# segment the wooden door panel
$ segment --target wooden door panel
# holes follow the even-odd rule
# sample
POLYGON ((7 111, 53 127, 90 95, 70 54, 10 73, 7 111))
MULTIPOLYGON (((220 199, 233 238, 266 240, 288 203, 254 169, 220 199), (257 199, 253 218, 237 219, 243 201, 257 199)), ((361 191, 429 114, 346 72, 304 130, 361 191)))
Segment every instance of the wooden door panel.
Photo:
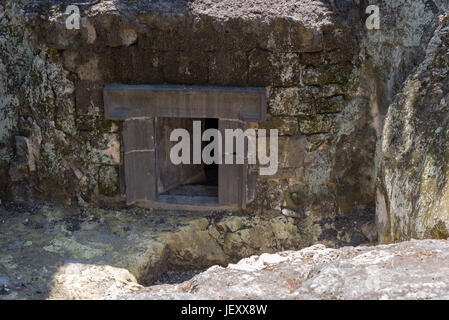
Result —
POLYGON ((124 121, 124 134, 123 138, 124 144, 124 163, 125 185, 127 204, 130 205, 140 201, 156 200, 157 191, 156 188, 156 156, 154 148, 154 119, 149 118, 147 119, 133 119, 124 121))
MULTIPOLYGON (((219 165, 219 205, 225 205, 236 206, 244 208, 246 207, 246 193, 247 164, 236 164, 236 156, 233 154, 234 164, 224 164, 225 154, 224 146, 225 144, 225 129, 235 129, 239 128, 246 131, 246 124, 240 121, 226 120, 219 120, 219 129, 221 133, 223 141, 223 152, 222 156, 223 160, 223 164, 219 165)), ((234 152, 235 150, 235 143, 234 145, 234 152)))
MULTIPOLYGON (((192 183, 196 183, 206 179, 203 165, 184 164, 174 165, 170 159, 170 149, 179 142, 170 142, 170 134, 174 129, 183 128, 192 133, 193 129, 193 119, 181 118, 156 118, 156 140, 157 162, 158 171, 157 174, 157 178, 158 194, 163 193, 182 184, 192 183)), ((192 135, 191 133, 191 143, 192 145, 192 135)), ((192 153, 191 155, 191 163, 192 161, 192 153)))

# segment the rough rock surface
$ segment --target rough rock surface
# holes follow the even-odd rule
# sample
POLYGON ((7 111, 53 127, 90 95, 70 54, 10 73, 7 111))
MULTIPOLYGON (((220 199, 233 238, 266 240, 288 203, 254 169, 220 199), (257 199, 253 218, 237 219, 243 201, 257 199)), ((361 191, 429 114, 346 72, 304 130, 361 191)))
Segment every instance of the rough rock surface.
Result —
POLYGON ((103 115, 102 86, 114 82, 133 84, 185 84, 238 86, 262 86, 267 88, 270 120, 259 125, 263 128, 279 128, 281 133, 279 172, 274 176, 258 178, 257 197, 246 211, 261 214, 286 211, 303 221, 318 240, 341 244, 364 241, 354 232, 355 237, 343 239, 340 232, 354 220, 358 225, 374 219, 375 197, 375 174, 374 165, 376 142, 382 131, 381 117, 408 74, 423 57, 425 47, 436 25, 435 17, 449 6, 446 0, 395 0, 381 4, 381 31, 367 31, 364 26, 366 6, 377 1, 368 1, 266 0, 237 1, 233 0, 157 1, 108 0, 81 7, 81 30, 66 30, 64 9, 72 2, 51 0, 19 1, 2 0, 0 9, 0 199, 21 202, 41 200, 85 206, 118 206, 124 203, 119 181, 120 168, 123 164, 120 122, 105 121, 103 115))
MULTIPOLYGON (((381 31, 367 31, 364 26, 366 6, 377 1, 322 0, 253 0, 249 1, 225 0, 164 1, 104 0, 89 6, 81 6, 81 30, 66 30, 64 10, 72 1, 40 0, 0 0, 0 199, 18 202, 48 201, 81 206, 120 207, 124 202, 119 173, 123 163, 120 122, 106 121, 103 116, 102 86, 114 82, 133 84, 182 84, 267 87, 269 120, 259 126, 263 128, 280 128, 279 172, 274 176, 258 178, 257 197, 244 213, 235 213, 228 218, 240 226, 225 237, 215 234, 224 255, 197 259, 206 265, 265 251, 298 248, 319 242, 340 246, 374 241, 375 179, 375 150, 382 132, 382 117, 412 69, 424 59, 426 46, 436 27, 436 17, 449 7, 447 0, 392 0, 381 4, 381 31), (273 216, 285 223, 275 238, 265 237, 265 232, 275 234, 271 227, 273 216), (255 245, 244 247, 255 238, 255 245), (263 221, 259 229, 254 226, 263 221)), ((441 172, 435 187, 426 185, 428 196, 417 196, 404 174, 387 172, 387 167, 396 165, 379 159, 389 154, 378 148, 378 155, 379 173, 385 172, 387 179, 379 184, 378 214, 382 240, 407 239, 413 236, 445 237, 447 233, 441 201, 437 204, 446 171, 438 164, 429 166, 430 173, 441 172), (434 214, 426 214, 423 203, 436 207, 434 214), (390 211, 390 195, 393 205, 401 209, 396 212, 390 211), (413 201, 412 207, 421 206, 418 211, 408 210, 413 201), (392 190, 405 192, 398 197, 392 190), (409 219, 416 213, 420 218, 409 219)), ((87 249, 76 240, 58 236, 38 243, 52 252, 69 252, 88 260, 98 255, 100 248, 87 249)), ((19 257, 9 253, 1 256, 3 265, 14 266, 19 257)), ((415 157, 406 165, 420 164, 422 153, 416 148, 415 157)), ((434 103, 441 93, 429 91, 425 98, 434 103)), ((74 219, 84 220, 83 209, 73 209, 74 219)), ((401 118, 401 114, 394 105, 389 116, 401 118)), ((22 236, 29 236, 19 225, 12 227, 22 236)), ((191 230, 202 230, 203 222, 193 219, 198 225, 191 230)), ((420 119, 423 123, 437 119, 430 115, 420 119)), ((176 226, 184 220, 178 216, 171 222, 176 226)), ((417 144, 430 142, 425 138, 416 138, 417 144)), ((42 224, 46 225, 46 213, 41 214, 42 224)), ((18 236, 12 250, 21 243, 18 236)), ((173 239, 165 239, 162 248, 173 239)), ((442 158, 445 152, 435 151, 442 158)), ((138 279, 146 272, 136 273, 138 279)))
POLYGON ((449 184, 447 180, 449 171, 449 121, 449 15, 441 16, 440 25, 426 50, 426 58, 408 79, 400 93, 388 110, 383 133, 381 158, 378 171, 377 218, 380 240, 384 242, 416 238, 447 238, 449 234, 449 184))
POLYGON ((246 212, 263 215, 280 214, 284 211, 300 220, 310 237, 338 245, 366 242, 366 237, 359 232, 363 224, 374 220, 374 156, 376 132, 372 125, 371 108, 364 94, 360 95, 360 68, 358 40, 356 30, 363 30, 364 18, 359 6, 349 1, 328 1, 310 0, 298 2, 291 0, 236 1, 232 0, 212 1, 201 0, 189 1, 103 1, 91 6, 81 6, 81 29, 67 31, 65 10, 70 1, 38 0, 3 1, 0 9, 1 46, 0 77, 1 109, 0 123, 4 128, 0 137, 0 198, 19 202, 46 201, 83 206, 116 207, 125 204, 119 174, 123 161, 121 142, 122 126, 120 122, 105 121, 103 114, 102 86, 110 83, 245 86, 261 86, 267 89, 269 120, 259 126, 280 129, 279 169, 276 175, 258 178, 257 196, 246 212))
POLYGON ((244 259, 225 268, 215 266, 183 283, 174 285, 157 285, 135 292, 108 297, 112 299, 447 299, 449 287, 449 241, 433 240, 414 241, 370 247, 346 247, 339 249, 331 249, 319 244, 299 251, 288 251, 275 254, 265 254, 244 259))
POLYGON ((412 241, 393 245, 333 248, 320 244, 298 251, 283 251, 309 246, 316 242, 303 233, 293 218, 274 216, 270 219, 245 215, 192 214, 175 212, 153 212, 141 209, 127 210, 104 210, 89 208, 84 209, 48 206, 0 208, 0 299, 157 299, 195 299, 202 298, 225 299, 380 299, 436 298, 447 297, 449 278, 449 241, 412 241))
MULTIPOLYGON (((154 211, 141 209, 123 210, 105 210, 101 209, 52 206, 0 207, 0 297, 5 299, 16 298, 34 299, 41 298, 92 298, 136 288, 136 281, 148 285, 159 279, 170 278, 174 275, 185 276, 176 272, 203 269, 217 264, 223 266, 252 255, 307 247, 319 240, 320 228, 302 225, 298 219, 280 214, 268 216, 220 213, 213 212, 209 213, 154 211), (100 283, 105 292, 95 293, 95 283, 100 283)), ((353 227, 341 230, 340 234, 343 239, 352 239, 353 227)))

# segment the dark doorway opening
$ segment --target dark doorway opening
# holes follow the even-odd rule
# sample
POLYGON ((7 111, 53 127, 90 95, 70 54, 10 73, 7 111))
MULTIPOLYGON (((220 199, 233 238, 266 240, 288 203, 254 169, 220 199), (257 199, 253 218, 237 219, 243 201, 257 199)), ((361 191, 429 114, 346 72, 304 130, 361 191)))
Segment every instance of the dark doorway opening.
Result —
MULTIPOLYGON (((199 164, 184 164, 174 165, 170 159, 170 151, 173 146, 179 142, 170 142, 170 134, 175 129, 182 128, 186 130, 190 133, 191 141, 191 163, 193 163, 193 121, 201 121, 201 133, 208 129, 218 129, 218 119, 209 118, 201 119, 167 118, 156 118, 156 144, 158 176, 158 202, 180 204, 218 204, 218 164, 213 164, 207 165, 203 163, 199 164)), ((201 143, 201 150, 211 142, 206 141, 201 143)))
MULTIPOLYGON (((218 189, 218 164, 213 163, 213 164, 206 165, 204 166, 206 177, 205 185, 217 186, 218 189)), ((204 130, 211 129, 217 129, 218 131, 218 126, 219 124, 218 119, 212 118, 208 118, 204 120, 204 130)), ((211 142, 205 141, 204 143, 203 141, 202 149, 205 149, 203 148, 211 142)), ((216 155, 211 155, 214 156, 216 155)))

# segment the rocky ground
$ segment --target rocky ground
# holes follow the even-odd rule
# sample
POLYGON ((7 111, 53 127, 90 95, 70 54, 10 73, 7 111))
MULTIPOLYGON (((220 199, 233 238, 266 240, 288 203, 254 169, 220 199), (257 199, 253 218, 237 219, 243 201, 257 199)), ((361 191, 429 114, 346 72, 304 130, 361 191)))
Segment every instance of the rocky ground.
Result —
POLYGON ((292 217, 274 217, 264 220, 259 217, 216 215, 188 213, 151 212, 147 210, 104 210, 47 206, 30 207, 1 207, 0 214, 0 299, 426 299, 449 298, 449 240, 418 240, 389 245, 331 248, 319 244, 297 251, 285 251, 286 249, 304 246, 294 235, 301 232, 295 228, 292 217), (251 257, 236 262, 244 255, 251 257))
POLYGON ((114 210, 43 205, 29 206, 8 206, 0 207, 0 284, 1 298, 37 299, 50 298, 73 299, 91 299, 141 287, 137 283, 148 285, 155 283, 178 283, 190 278, 198 272, 193 270, 204 269, 213 265, 223 265, 256 254, 302 248, 313 243, 302 230, 296 219, 282 215, 258 216, 208 212, 204 213, 156 211, 142 209, 114 210))

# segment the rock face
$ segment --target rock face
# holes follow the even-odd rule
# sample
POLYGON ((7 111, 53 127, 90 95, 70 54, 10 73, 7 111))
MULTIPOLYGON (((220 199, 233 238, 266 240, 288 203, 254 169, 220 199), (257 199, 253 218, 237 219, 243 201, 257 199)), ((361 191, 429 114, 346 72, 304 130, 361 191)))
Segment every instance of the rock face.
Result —
POLYGON ((91 6, 81 6, 81 29, 67 30, 64 11, 70 2, 42 0, 38 1, 3 1, 1 8, 1 37, 0 88, 3 113, 1 143, 0 187, 1 197, 16 202, 45 201, 84 206, 119 206, 124 204, 119 175, 123 163, 122 126, 120 122, 105 121, 103 111, 102 87, 109 83, 243 86, 261 86, 267 89, 269 121, 259 124, 263 128, 278 128, 281 134, 278 174, 271 176, 259 177, 256 186, 256 197, 246 212, 260 214, 279 214, 285 209, 301 221, 315 241, 326 241, 339 245, 367 242, 367 238, 360 230, 367 222, 374 220, 374 158, 376 131, 373 127, 369 101, 359 93, 361 65, 356 30, 363 28, 364 18, 352 1, 326 2, 316 0, 296 1, 224 1, 103 1, 91 6))
POLYGON ((447 299, 449 286, 449 242, 435 240, 415 241, 371 247, 347 247, 339 249, 329 249, 322 245, 317 245, 298 251, 289 251, 276 254, 265 254, 244 259, 236 264, 231 264, 226 268, 215 266, 183 283, 175 285, 159 285, 143 289, 133 293, 127 293, 110 297, 108 299, 447 299))
MULTIPOLYGON (((369 31, 365 29, 366 7, 376 1, 328 0, 237 1, 183 0, 163 1, 105 0, 81 7, 80 29, 66 29, 67 11, 70 1, 42 0, 3 0, 0 4, 0 199, 17 202, 47 201, 85 207, 121 207, 125 204, 120 173, 123 167, 122 124, 104 119, 102 87, 112 83, 135 84, 167 84, 266 87, 269 120, 259 124, 259 128, 278 128, 281 135, 279 142, 279 169, 276 175, 257 178, 255 199, 244 212, 233 212, 237 220, 243 215, 248 226, 277 217, 290 221, 281 231, 280 245, 266 242, 258 236, 254 247, 241 249, 242 254, 252 254, 256 251, 281 249, 287 243, 297 248, 320 242, 335 246, 352 245, 375 241, 374 216, 376 205, 381 241, 389 241, 414 237, 447 237, 445 205, 445 152, 440 146, 444 143, 445 125, 436 123, 445 110, 447 87, 443 68, 447 68, 444 50, 444 26, 439 29, 441 42, 438 53, 429 51, 425 64, 430 67, 435 56, 435 77, 420 70, 423 85, 411 80, 391 108, 383 132, 383 116, 412 69, 424 59, 426 46, 436 27, 436 17, 449 7, 447 0, 393 0, 381 4, 381 30, 369 31), (426 107, 431 109, 416 117, 415 110, 426 107), (419 134, 406 137, 410 129, 419 134)), ((239 251, 241 239, 252 239, 249 230, 238 228, 220 246, 239 251)), ((74 243, 59 239, 51 245, 56 248, 74 243)), ((225 253, 224 261, 235 256, 225 253)), ((271 226, 267 223, 262 226, 271 232, 271 226)), ((86 259, 97 251, 87 251, 86 259)))
POLYGON ((425 59, 407 80, 403 88, 389 109, 385 122, 378 169, 377 218, 380 240, 384 242, 416 238, 440 238, 445 239, 449 237, 449 185, 447 181, 449 169, 449 155, 448 151, 449 131, 448 117, 449 111, 449 79, 447 75, 449 68, 449 16, 445 15, 440 18, 440 24, 427 49, 425 59))

